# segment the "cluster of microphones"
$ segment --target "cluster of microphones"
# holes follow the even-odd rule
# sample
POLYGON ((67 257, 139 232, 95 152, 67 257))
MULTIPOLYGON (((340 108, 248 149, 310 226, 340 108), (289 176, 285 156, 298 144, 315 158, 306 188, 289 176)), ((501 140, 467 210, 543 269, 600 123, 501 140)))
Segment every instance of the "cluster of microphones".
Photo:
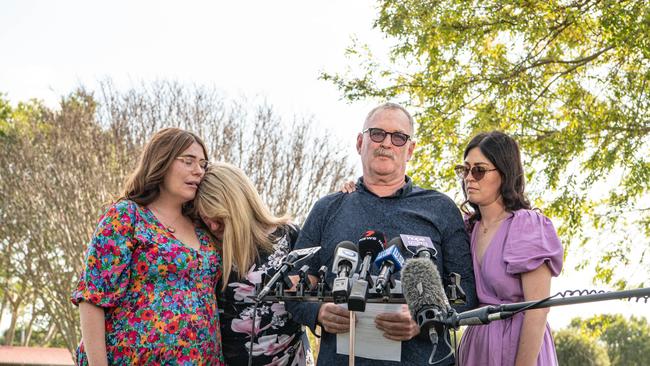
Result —
POLYGON ((382 233, 375 231, 367 231, 359 240, 357 245, 349 241, 340 242, 335 249, 332 270, 336 275, 332 287, 333 303, 347 303, 349 311, 365 311, 366 303, 369 295, 373 293, 387 301, 394 296, 390 293, 396 286, 395 275, 402 270, 405 265, 405 255, 409 254, 415 258, 426 258, 432 265, 436 258, 437 252, 430 240, 424 240, 412 246, 405 246, 402 237, 395 237, 387 243, 382 233), (379 269, 378 274, 374 280, 370 273, 373 265, 379 269))
POLYGON ((387 242, 382 232, 369 230, 359 239, 357 244, 350 241, 341 241, 334 250, 333 264, 331 268, 321 267, 319 271, 320 281, 315 285, 310 284, 307 276, 310 267, 303 265, 298 272, 300 279, 296 287, 288 278, 288 273, 313 256, 321 247, 314 247, 296 250, 288 254, 277 271, 256 294, 256 301, 321 301, 347 305, 349 311, 365 312, 367 302, 379 302, 406 303, 419 326, 429 331, 432 337, 434 330, 440 331, 456 315, 449 303, 463 303, 465 296, 460 284, 460 276, 454 273, 450 274, 446 288, 436 266, 437 252, 430 238, 411 235, 401 235, 387 242), (325 280, 330 271, 337 276, 330 282, 325 280), (378 276, 370 276, 374 265, 378 270, 378 276), (401 286, 397 286, 396 279, 398 272, 401 277, 401 286), (293 287, 296 290, 285 290, 293 287))
MULTIPOLYGON (((308 278, 309 266, 304 264, 298 271, 299 280, 296 285, 289 278, 290 271, 313 256, 322 248, 316 247, 294 250, 287 255, 279 268, 253 297, 255 301, 291 301, 347 303, 349 311, 365 312, 367 302, 406 303, 421 332, 428 335, 433 347, 429 363, 434 364, 433 357, 436 352, 439 337, 447 334, 446 330, 450 328, 456 329, 460 326, 488 324, 493 321, 507 319, 520 312, 530 309, 617 299, 634 299, 648 301, 650 297, 650 288, 645 288, 610 292, 581 294, 577 296, 569 296, 560 293, 540 300, 498 305, 487 305, 471 310, 458 313, 449 304, 464 304, 466 297, 460 283, 460 275, 450 272, 445 286, 437 268, 437 252, 430 238, 410 235, 401 235, 386 242, 384 235, 377 231, 367 231, 356 244, 350 241, 340 242, 335 248, 332 268, 322 266, 318 271, 319 282, 313 286, 308 278), (374 265, 378 270, 378 276, 370 276, 374 265), (327 282, 328 273, 336 275, 333 281, 327 282), (401 277, 399 288, 395 278, 398 273, 401 277)), ((451 355, 451 351, 438 363, 451 355)))

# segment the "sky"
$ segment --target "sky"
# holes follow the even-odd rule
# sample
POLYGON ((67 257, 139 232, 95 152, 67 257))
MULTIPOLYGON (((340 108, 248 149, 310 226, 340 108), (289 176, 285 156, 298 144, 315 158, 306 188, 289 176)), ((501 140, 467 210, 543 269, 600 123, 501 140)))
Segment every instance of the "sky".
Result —
MULTIPOLYGON (((13 104, 36 97, 54 108, 60 98, 81 85, 94 87, 100 79, 111 78, 118 88, 127 88, 143 82, 163 79, 214 87, 230 98, 255 98, 267 100, 285 120, 291 120, 295 117, 312 117, 318 128, 328 129, 336 139, 347 145, 351 161, 359 162, 354 143, 366 114, 377 102, 372 100, 347 104, 333 85, 318 78, 321 71, 340 72, 354 64, 344 56, 345 48, 352 44, 352 36, 368 44, 378 54, 385 53, 391 43, 372 27, 378 12, 375 1, 361 0, 295 1, 128 1, 118 0, 109 2, 10 0, 0 4, 0 90, 13 104)), ((594 304, 557 307, 551 310, 548 320, 553 328, 564 327, 574 316, 586 317, 605 312, 642 315, 650 318, 650 304, 611 301, 594 304)), ((569 254, 561 277, 553 282, 552 293, 569 289, 600 288, 591 284, 589 271, 578 272, 573 269, 580 254, 575 251, 569 254)))

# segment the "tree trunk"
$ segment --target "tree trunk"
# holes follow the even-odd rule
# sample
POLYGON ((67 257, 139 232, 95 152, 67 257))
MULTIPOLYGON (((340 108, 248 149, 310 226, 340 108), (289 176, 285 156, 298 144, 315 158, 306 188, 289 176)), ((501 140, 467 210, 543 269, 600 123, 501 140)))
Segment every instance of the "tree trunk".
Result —
POLYGON ((50 326, 46 335, 43 341, 43 346, 49 346, 49 344, 54 336, 56 331, 56 326, 55 322, 51 320, 50 322, 50 326))
POLYGON ((33 329, 33 325, 38 315, 37 311, 36 310, 36 300, 37 302, 36 294, 33 294, 33 298, 31 306, 31 316, 30 320, 28 324, 24 330, 26 333, 25 338, 23 341, 23 346, 27 347, 29 344, 31 337, 33 329))
POLYGON ((13 341, 15 336, 16 326, 18 317, 18 313, 19 307, 20 302, 18 302, 15 307, 13 307, 11 314, 12 318, 11 319, 10 326, 6 333, 7 335, 5 339, 5 345, 9 346, 13 345, 13 341))
POLYGON ((5 309, 8 302, 6 292, 5 295, 3 297, 2 304, 0 308, 0 324, 2 324, 2 320, 4 312, 5 309))

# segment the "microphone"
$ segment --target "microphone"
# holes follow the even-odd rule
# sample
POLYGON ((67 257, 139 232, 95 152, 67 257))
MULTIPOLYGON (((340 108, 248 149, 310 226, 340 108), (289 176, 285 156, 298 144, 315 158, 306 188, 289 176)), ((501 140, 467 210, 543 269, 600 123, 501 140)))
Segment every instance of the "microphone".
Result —
POLYGON ((264 287, 257 295, 255 299, 258 302, 272 290, 275 285, 280 279, 285 277, 287 272, 296 265, 310 258, 322 248, 320 247, 311 247, 309 248, 299 249, 291 252, 285 257, 279 269, 267 283, 264 287))
POLYGON ((466 325, 480 325, 487 324, 493 321, 506 319, 511 317, 518 312, 514 311, 500 311, 499 307, 490 305, 472 310, 453 314, 445 321, 448 325, 455 328, 466 325))
POLYGON ((430 238, 425 236, 407 235, 402 234, 400 236, 406 249, 413 254, 413 257, 424 258, 428 258, 435 261, 437 258, 437 251, 430 238))
POLYGON ((356 245, 350 241, 342 241, 336 246, 332 270, 337 276, 333 283, 332 292, 334 303, 343 303, 347 302, 348 295, 350 288, 349 276, 357 269, 359 258, 356 245))
POLYGON ((426 258, 415 258, 407 261, 402 271, 401 277, 403 294, 412 316, 416 321, 421 330, 428 330, 430 341, 437 346, 438 334, 442 331, 445 324, 446 316, 451 309, 445 294, 440 275, 432 261, 426 258))
POLYGON ((364 256, 359 273, 354 275, 353 279, 354 281, 348 297, 348 309, 351 311, 365 311, 369 283, 372 288, 372 280, 370 276, 370 268, 374 259, 383 249, 385 245, 385 235, 378 231, 369 230, 365 232, 363 236, 359 239, 358 244, 359 254, 364 256))
POLYGON ((360 279, 365 279, 369 278, 369 272, 373 261, 380 252, 384 249, 386 240, 385 241, 385 236, 382 232, 370 230, 365 232, 358 242, 358 248, 359 254, 364 256, 362 264, 360 269, 359 276, 360 279))
POLYGON ((378 254, 375 260, 375 265, 381 268, 377 278, 375 290, 378 293, 382 293, 386 289, 394 288, 394 283, 391 278, 392 274, 401 270, 404 263, 404 259, 401 253, 402 241, 399 237, 394 237, 389 243, 389 248, 378 254), (388 283, 390 287, 387 286, 388 283))
MULTIPOLYGON (((400 234, 400 238, 402 239, 407 251, 412 255, 412 258, 425 258, 430 259, 437 267, 437 257, 438 251, 434 245, 430 237, 426 236, 408 235, 400 234)), ((466 300, 466 295, 461 285, 461 279, 459 274, 453 272, 449 273, 448 285, 445 292, 447 295, 447 299, 455 304, 464 304, 466 300)))

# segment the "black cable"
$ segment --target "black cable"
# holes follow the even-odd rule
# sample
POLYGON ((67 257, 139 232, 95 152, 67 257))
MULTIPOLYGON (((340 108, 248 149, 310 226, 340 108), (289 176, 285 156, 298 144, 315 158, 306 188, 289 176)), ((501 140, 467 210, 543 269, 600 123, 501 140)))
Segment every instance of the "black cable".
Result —
POLYGON ((525 311, 530 308, 544 303, 545 302, 556 297, 560 296, 560 293, 557 293, 557 294, 541 299, 530 304, 520 309, 516 310, 512 312, 511 316, 513 316, 518 313, 525 311))
POLYGON ((255 327, 255 322, 257 310, 259 303, 260 302, 256 300, 254 305, 253 312, 252 324, 251 335, 251 342, 250 344, 249 351, 248 366, 252 366, 253 356, 253 347, 256 336, 255 327))
MULTIPOLYGON (((591 289, 593 290, 583 289, 579 289, 575 290, 567 290, 557 293, 556 296, 560 296, 563 298, 575 296, 593 295, 600 294, 604 294, 609 292, 602 290, 597 290, 591 289)), ((646 303, 650 302, 650 296, 646 296, 640 295, 642 296, 634 296, 622 299, 623 300, 631 301, 634 299, 637 303, 642 301, 646 303)))

